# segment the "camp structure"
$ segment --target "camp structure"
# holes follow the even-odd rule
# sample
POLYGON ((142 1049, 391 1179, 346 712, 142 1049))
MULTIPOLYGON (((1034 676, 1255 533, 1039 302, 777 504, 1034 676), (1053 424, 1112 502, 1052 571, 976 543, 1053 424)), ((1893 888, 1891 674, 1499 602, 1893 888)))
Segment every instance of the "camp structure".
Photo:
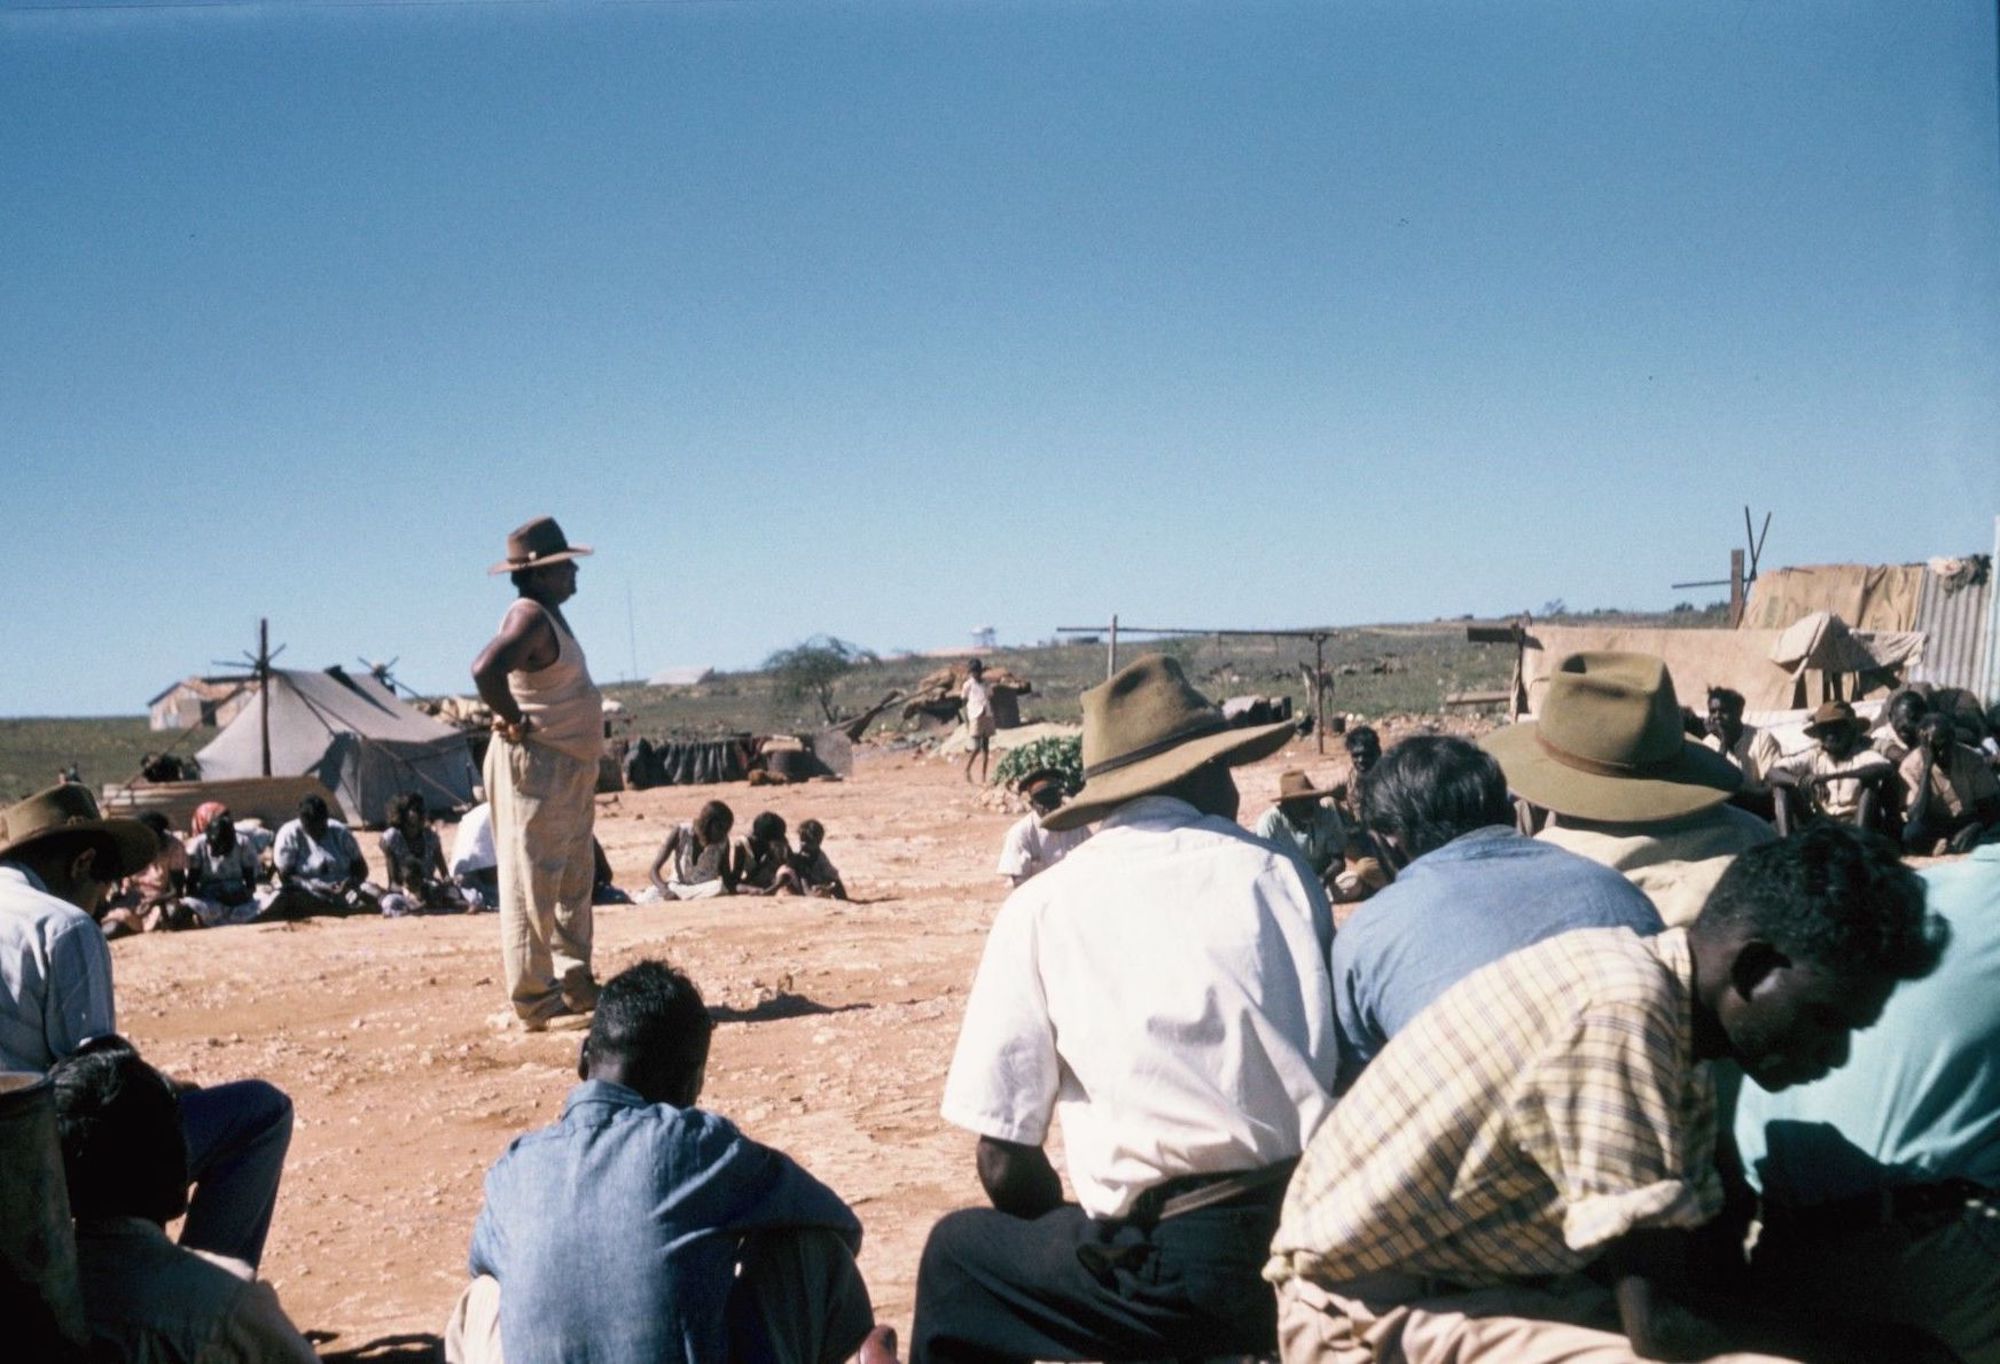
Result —
POLYGON ((195 676, 186 677, 148 699, 149 725, 154 731, 226 726, 255 695, 256 685, 254 678, 195 676))
POLYGON ((314 776, 335 795, 343 818, 356 825, 385 824, 390 801, 404 792, 416 792, 434 809, 470 806, 476 771, 463 733, 405 703, 375 677, 332 667, 320 672, 272 669, 267 687, 197 756, 203 777, 209 781, 262 775, 265 713, 268 706, 269 772, 276 776, 314 776))
MULTIPOLYGON (((963 685, 970 671, 962 661, 933 671, 920 680, 904 700, 901 713, 905 722, 931 727, 948 727, 958 721, 963 708, 963 685)), ((983 679, 988 687, 996 726, 1002 730, 1022 724, 1018 698, 1033 692, 1032 682, 1001 665, 985 665, 983 679)))

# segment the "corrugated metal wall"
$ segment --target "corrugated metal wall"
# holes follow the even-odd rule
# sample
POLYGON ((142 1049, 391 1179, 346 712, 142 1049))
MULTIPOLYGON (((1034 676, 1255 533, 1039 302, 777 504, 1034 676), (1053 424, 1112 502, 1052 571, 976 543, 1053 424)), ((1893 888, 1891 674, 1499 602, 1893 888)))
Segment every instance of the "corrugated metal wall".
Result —
POLYGON ((1989 640, 1993 626, 1994 606, 1993 575, 1989 568, 1985 581, 1948 592, 1937 575, 1926 570, 1921 587, 1915 628, 1927 635, 1921 662, 1911 670, 1910 680, 1966 689, 1989 703, 1997 699, 1993 694, 1994 679, 1989 676, 1989 640))

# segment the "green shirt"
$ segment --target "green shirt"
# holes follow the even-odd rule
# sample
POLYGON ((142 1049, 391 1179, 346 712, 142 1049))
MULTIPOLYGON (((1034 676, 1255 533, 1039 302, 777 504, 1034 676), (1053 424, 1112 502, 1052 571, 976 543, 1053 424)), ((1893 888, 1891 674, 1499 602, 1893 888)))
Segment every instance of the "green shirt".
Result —
POLYGON ((1302 859, 1317 877, 1323 877, 1329 868, 1342 859, 1345 843, 1345 830, 1338 812, 1327 804, 1315 803, 1313 817, 1303 826, 1295 825, 1287 818, 1281 806, 1273 806, 1261 817, 1255 829, 1257 836, 1273 842, 1302 859))

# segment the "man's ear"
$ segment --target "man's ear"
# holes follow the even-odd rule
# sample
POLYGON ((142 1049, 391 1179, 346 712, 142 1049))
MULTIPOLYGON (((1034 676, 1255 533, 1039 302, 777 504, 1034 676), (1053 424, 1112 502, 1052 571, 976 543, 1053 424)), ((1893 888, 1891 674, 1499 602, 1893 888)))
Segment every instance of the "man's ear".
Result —
POLYGON ((100 881, 114 879, 101 876, 97 867, 97 847, 85 847, 77 853, 67 869, 69 882, 74 886, 81 886, 87 881, 100 881))
POLYGON ((1771 944, 1760 939, 1750 939, 1740 946, 1731 962, 1729 972, 1731 990, 1741 998, 1748 999, 1754 992, 1772 973, 1791 964, 1790 959, 1771 944))
POLYGON ((589 1042, 587 1036, 579 1045, 577 1068, 579 1080, 590 1080, 589 1042))

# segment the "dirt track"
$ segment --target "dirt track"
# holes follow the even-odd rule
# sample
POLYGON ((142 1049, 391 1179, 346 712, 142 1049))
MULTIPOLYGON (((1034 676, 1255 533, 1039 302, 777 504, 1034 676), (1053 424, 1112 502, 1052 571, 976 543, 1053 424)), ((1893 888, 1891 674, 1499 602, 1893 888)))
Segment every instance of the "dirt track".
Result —
MULTIPOLYGON (((554 1120, 575 1075, 577 1034, 528 1035, 494 1026, 501 1006, 495 917, 320 921, 121 940, 113 945, 121 1027, 165 1070, 201 1082, 264 1076, 292 1094, 299 1119, 264 1271, 301 1328, 324 1334, 325 1354, 368 1359, 427 1359, 459 1288, 484 1171, 513 1135, 554 1120)), ((881 1317, 907 1332, 917 1258, 928 1226, 944 1210, 979 1200, 968 1136, 944 1125, 936 1110, 966 991, 1003 888, 990 869, 1011 815, 982 806, 951 765, 906 754, 862 753, 853 781, 796 788, 680 787, 600 798, 599 833, 623 886, 638 888, 665 829, 714 795, 731 802, 741 825, 760 808, 827 823, 829 850, 859 902, 745 899, 600 909, 595 936, 601 977, 645 956, 665 956, 695 977, 720 1021, 703 1102, 798 1159, 854 1205, 868 1232, 862 1260, 881 1317)), ((1307 742, 1242 774, 1246 823, 1271 802, 1279 767, 1303 762, 1317 776, 1343 768, 1337 744, 1321 759, 1307 742)))

